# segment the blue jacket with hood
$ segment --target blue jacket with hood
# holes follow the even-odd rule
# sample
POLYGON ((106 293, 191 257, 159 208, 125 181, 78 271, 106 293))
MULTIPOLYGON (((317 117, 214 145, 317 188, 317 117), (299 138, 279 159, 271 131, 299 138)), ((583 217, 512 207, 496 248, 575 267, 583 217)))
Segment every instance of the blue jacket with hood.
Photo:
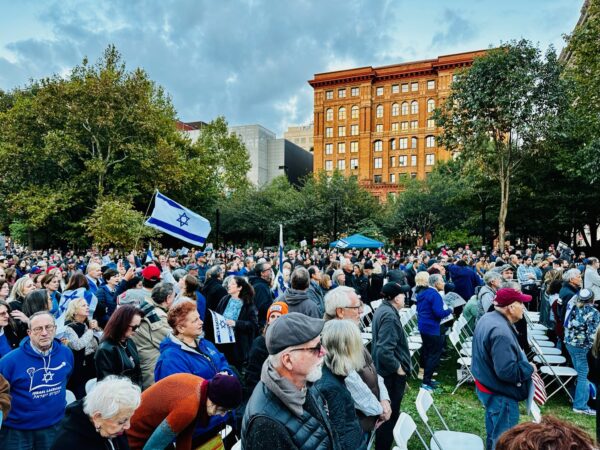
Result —
POLYGON ((34 430, 46 428, 58 424, 64 415, 66 403, 66 384, 73 370, 74 358, 71 350, 55 339, 49 354, 44 356, 33 349, 30 342, 30 337, 25 337, 17 348, 0 359, 0 372, 10 384, 10 393, 12 397, 11 410, 2 425, 11 428, 21 430, 34 430))

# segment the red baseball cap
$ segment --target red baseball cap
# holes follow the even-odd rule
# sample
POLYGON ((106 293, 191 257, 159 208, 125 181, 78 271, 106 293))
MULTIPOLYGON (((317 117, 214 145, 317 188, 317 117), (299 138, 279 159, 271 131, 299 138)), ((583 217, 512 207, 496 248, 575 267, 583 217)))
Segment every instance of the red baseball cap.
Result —
POLYGON ((524 303, 530 302, 532 300, 532 296, 523 294, 516 290, 511 288, 503 288, 496 291, 496 296, 494 300, 494 305, 502 307, 508 306, 517 301, 524 303))
POLYGON ((150 281, 156 281, 160 279, 161 273, 159 269, 154 265, 150 265, 143 269, 142 273, 142 277, 150 281))

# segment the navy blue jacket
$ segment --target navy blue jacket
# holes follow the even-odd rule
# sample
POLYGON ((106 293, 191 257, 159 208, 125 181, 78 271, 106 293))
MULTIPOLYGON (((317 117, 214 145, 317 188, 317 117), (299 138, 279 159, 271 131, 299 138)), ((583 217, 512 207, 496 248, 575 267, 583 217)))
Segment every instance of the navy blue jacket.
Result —
POLYGON ((450 276, 454 285, 454 292, 461 296, 466 302, 474 295, 476 287, 481 285, 482 281, 475 271, 469 268, 456 265, 449 265, 448 268, 450 276))
POLYGON ((440 323, 442 319, 449 315, 452 311, 445 305, 441 296, 438 291, 430 287, 418 292, 416 297, 417 301, 417 308, 418 326, 420 333, 430 335, 440 335, 440 323))

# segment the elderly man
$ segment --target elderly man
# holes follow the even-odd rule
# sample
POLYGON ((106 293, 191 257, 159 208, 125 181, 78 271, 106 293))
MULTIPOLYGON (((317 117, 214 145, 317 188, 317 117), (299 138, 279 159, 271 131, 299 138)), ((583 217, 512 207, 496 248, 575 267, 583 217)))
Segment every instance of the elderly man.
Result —
POLYGON ((29 319, 28 336, 22 342, 19 348, 12 351, 0 360, 0 374, 9 382, 12 401, 10 414, 6 418, 0 430, 0 450, 22 449, 46 450, 51 448, 60 421, 64 415, 66 403, 66 384, 73 370, 74 358, 70 349, 54 339, 56 331, 55 319, 48 311, 34 313, 29 319))
POLYGON ((86 276, 89 285, 89 289, 94 295, 96 292, 100 286, 100 284, 102 273, 100 264, 96 263, 91 263, 87 265, 86 276))
POLYGON ((501 288, 496 294, 493 311, 484 315, 477 324, 473 338, 472 351, 472 369, 478 397, 486 409, 486 446, 488 450, 493 450, 498 437, 505 431, 518 424, 519 418, 519 409, 518 402, 524 400, 528 397, 532 374, 536 367, 529 363, 519 344, 517 334, 513 324, 523 318, 525 308, 523 303, 531 301, 531 296, 522 294, 513 288, 501 288))
POLYGON ((172 284, 164 282, 160 282, 152 289, 150 297, 143 301, 138 305, 143 315, 137 332, 133 334, 131 338, 136 345, 138 351, 142 373, 142 386, 145 390, 154 383, 154 369, 160 353, 160 344, 172 331, 167 320, 167 313, 175 298, 174 288, 172 284))
MULTIPOLYGON (((347 376, 344 382, 354 400, 361 426, 365 432, 373 432, 377 423, 389 420, 391 412, 390 398, 382 376, 378 375, 369 351, 364 347, 365 364, 362 369, 347 376)), ((363 306, 354 289, 344 286, 340 286, 329 292, 325 297, 325 320, 349 320, 359 325, 363 306)))
POLYGON ((478 311, 477 320, 483 316, 487 312, 491 310, 496 293, 502 284, 503 278, 500 273, 493 271, 487 271, 483 277, 484 285, 479 291, 477 295, 478 307, 478 311))
POLYGON ((249 282, 254 289, 255 294, 254 298, 254 302, 258 310, 259 326, 264 327, 266 320, 267 311, 273 302, 274 298, 271 288, 271 283, 273 279, 273 272, 271 263, 267 262, 263 262, 261 263, 257 263, 254 269, 254 275, 249 277, 249 282))
POLYGON ((262 449, 277 450, 302 449, 339 449, 322 397, 314 387, 308 384, 317 381, 321 376, 321 368, 325 351, 321 344, 320 336, 325 321, 296 313, 290 313, 275 320, 267 329, 265 340, 270 356, 263 366, 261 380, 257 385, 247 405, 242 424, 242 441, 245 449, 250 450, 262 449))
POLYGON ((314 318, 322 318, 322 313, 317 304, 310 298, 308 293, 310 286, 310 280, 308 270, 300 266, 295 268, 291 275, 290 280, 291 287, 285 291, 285 293, 277 300, 287 303, 290 312, 298 312, 314 318))

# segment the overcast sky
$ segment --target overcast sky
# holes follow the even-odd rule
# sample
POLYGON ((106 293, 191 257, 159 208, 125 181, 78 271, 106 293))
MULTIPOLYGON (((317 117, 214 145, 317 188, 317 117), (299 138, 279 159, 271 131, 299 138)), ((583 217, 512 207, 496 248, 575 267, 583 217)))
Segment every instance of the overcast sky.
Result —
POLYGON ((5 90, 24 85, 28 81, 56 73, 65 74, 85 56, 94 62, 108 44, 114 43, 123 55, 129 69, 141 67, 171 95, 180 118, 185 121, 208 121, 223 114, 232 126, 258 123, 281 135, 288 125, 309 123, 312 119, 312 88, 306 83, 316 73, 362 66, 378 66, 436 57, 440 55, 487 48, 514 39, 527 38, 545 48, 552 44, 559 52, 564 44, 562 35, 571 32, 578 19, 583 0, 432 0, 428 1, 386 0, 164 0, 142 1, 0 0, 0 88, 5 90))

